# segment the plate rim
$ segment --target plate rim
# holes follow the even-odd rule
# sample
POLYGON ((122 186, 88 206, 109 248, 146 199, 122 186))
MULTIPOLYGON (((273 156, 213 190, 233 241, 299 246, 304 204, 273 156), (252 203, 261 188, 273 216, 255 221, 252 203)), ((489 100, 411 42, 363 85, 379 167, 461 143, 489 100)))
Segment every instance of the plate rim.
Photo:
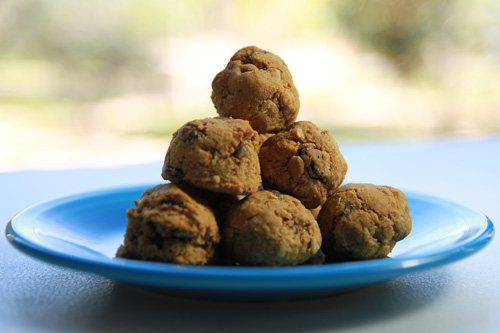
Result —
POLYGON ((472 208, 450 200, 426 194, 402 190, 405 195, 420 200, 436 202, 467 210, 482 218, 484 225, 480 232, 460 246, 451 248, 438 253, 412 258, 386 258, 362 261, 352 261, 319 265, 305 265, 278 267, 228 266, 209 266, 183 265, 142 261, 129 259, 71 255, 55 251, 25 238, 14 229, 20 218, 38 213, 65 203, 74 202, 80 199, 127 192, 140 192, 154 185, 149 183, 141 185, 112 187, 104 189, 83 192, 46 200, 28 207, 16 214, 8 223, 5 229, 5 234, 10 244, 22 252, 43 261, 60 266, 92 273, 120 281, 162 287, 186 287, 194 290, 217 289, 229 291, 261 291, 273 289, 294 290, 300 284, 300 289, 311 289, 340 288, 367 285, 387 280, 409 273, 448 264, 464 258, 478 252, 492 241, 495 231, 493 223, 486 215, 472 208), (312 279, 322 283, 305 287, 303 281, 312 279), (363 272, 359 278, 353 280, 353 275, 363 272), (199 279, 208 279, 198 286, 199 279), (279 281, 285 277, 290 280, 279 281), (367 273, 370 279, 366 279, 367 273))

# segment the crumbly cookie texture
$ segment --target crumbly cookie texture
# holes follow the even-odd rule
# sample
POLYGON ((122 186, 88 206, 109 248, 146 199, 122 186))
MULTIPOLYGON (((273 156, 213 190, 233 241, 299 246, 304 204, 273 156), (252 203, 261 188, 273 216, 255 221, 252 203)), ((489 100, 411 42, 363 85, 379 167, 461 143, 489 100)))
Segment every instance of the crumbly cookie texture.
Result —
POLYGON ((277 55, 254 46, 248 46, 237 51, 232 57, 224 70, 217 74, 212 83, 212 93, 211 97, 218 114, 222 116, 244 119, 248 120, 253 128, 260 133, 277 132, 296 120, 300 105, 298 91, 293 82, 292 76, 285 62, 277 55))
POLYGON ((288 195, 282 194, 277 191, 261 190, 243 199, 238 205, 231 209, 226 217, 223 233, 225 248, 229 254, 234 257, 240 264, 271 266, 293 265, 301 263, 307 260, 319 251, 321 244, 321 235, 319 227, 311 212, 301 204, 299 200, 288 195))
POLYGON ((186 188, 182 189, 175 184, 169 183, 149 188, 135 202, 135 207, 129 208, 126 213, 128 220, 123 244, 117 251, 117 257, 143 260, 185 264, 204 264, 213 262, 218 252, 218 247, 221 239, 214 212, 192 192, 186 188))
POLYGON ((254 193, 261 185, 261 179, 258 152, 262 142, 257 132, 252 129, 248 121, 224 117, 218 117, 190 121, 173 134, 173 138, 167 151, 162 171, 162 177, 177 184, 184 183, 200 188, 222 193, 237 195, 254 193))
POLYGON ((320 205, 339 188, 343 181, 347 171, 347 165, 339 149, 338 145, 328 131, 319 128, 310 121, 300 121, 290 125, 284 130, 276 134, 265 141, 260 150, 259 155, 263 184, 265 188, 275 189, 298 198, 307 208, 313 209, 320 205))
POLYGON ((329 257, 340 259, 372 259, 385 257, 390 253, 397 242, 403 239, 410 233, 412 226, 408 203, 404 194, 398 189, 388 186, 379 186, 371 184, 347 184, 341 188, 325 202, 318 216, 318 223, 320 227, 323 239, 322 251, 329 257))

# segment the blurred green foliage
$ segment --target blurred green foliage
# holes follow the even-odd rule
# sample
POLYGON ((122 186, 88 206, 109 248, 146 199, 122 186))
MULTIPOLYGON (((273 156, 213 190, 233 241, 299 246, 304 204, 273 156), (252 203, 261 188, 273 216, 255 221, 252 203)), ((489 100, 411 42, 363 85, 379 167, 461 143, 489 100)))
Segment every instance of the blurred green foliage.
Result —
POLYGON ((443 20, 450 5, 449 1, 410 0, 406 1, 394 0, 353 0, 349 1, 338 1, 338 14, 341 24, 346 28, 347 32, 365 46, 383 54, 394 63, 401 73, 407 75, 419 68, 423 64, 422 43, 436 30, 436 26, 443 20))
POLYGON ((93 99, 125 92, 142 90, 153 91, 162 89, 165 78, 152 68, 150 56, 146 47, 152 39, 170 36, 186 36, 202 34, 211 29, 223 28, 226 21, 238 34, 251 33, 261 22, 257 17, 270 15, 269 21, 282 17, 283 24, 275 29, 295 34, 308 31, 318 34, 342 31, 353 38, 366 50, 381 53, 404 75, 415 73, 424 63, 423 48, 431 44, 449 47, 463 48, 479 52, 485 49, 484 37, 487 21, 483 20, 484 11, 480 10, 481 6, 492 7, 491 0, 468 1, 464 0, 353 0, 283 1, 230 1, 188 0, 184 1, 136 0, 79 1, 75 0, 56 1, 44 0, 5 0, 0 5, 0 59, 13 58, 41 59, 56 64, 59 85, 57 92, 64 96, 80 99, 93 99))
MULTIPOLYGON (((104 1, 92 0, 2 0, 0 4, 0 115, 20 111, 12 106, 36 107, 38 112, 55 112, 60 115, 63 108, 81 116, 80 104, 131 94, 159 94, 165 97, 165 108, 172 107, 168 102, 171 73, 161 66, 160 58, 169 56, 154 48, 166 38, 185 39, 208 35, 214 32, 247 40, 264 36, 293 44, 295 39, 317 36, 347 36, 364 52, 381 54, 404 80, 418 82, 423 71, 431 72, 436 69, 429 65, 429 55, 439 67, 439 60, 461 52, 487 54, 498 58, 500 53, 500 39, 498 31, 500 19, 500 7, 495 0, 319 0, 272 0, 238 1, 220 0, 108 0, 104 1)), ((432 78, 441 77, 443 73, 437 71, 432 78)), ((484 89, 495 89, 491 84, 484 89)), ((198 54, 202 62, 204 54, 198 54)), ((169 124, 168 131, 175 127, 169 124)))
POLYGON ((490 1, 446 0, 335 0, 336 8, 340 23, 345 28, 347 33, 367 48, 380 53, 387 57, 403 75, 411 75, 418 71, 424 63, 424 48, 433 45, 439 45, 444 51, 448 48, 478 52, 485 51, 484 38, 488 28, 484 15, 492 5, 490 1))
POLYGON ((73 1, 18 0, 20 1, 5 1, 0 6, 0 49, 4 50, 0 55, 2 61, 13 59, 33 59, 42 60, 50 64, 57 85, 51 93, 57 96, 80 100, 93 100, 107 96, 118 95, 125 92, 146 90, 159 90, 164 79, 151 67, 144 41, 166 35, 166 28, 164 19, 165 5, 160 1, 109 0, 105 1, 73 1))

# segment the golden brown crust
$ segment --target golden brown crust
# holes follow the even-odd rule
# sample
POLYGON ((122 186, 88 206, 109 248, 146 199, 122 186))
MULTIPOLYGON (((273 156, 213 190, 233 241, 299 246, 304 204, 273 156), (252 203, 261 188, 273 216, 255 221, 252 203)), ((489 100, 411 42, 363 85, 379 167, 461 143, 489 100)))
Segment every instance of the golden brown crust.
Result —
POLYGON ((248 46, 237 51, 232 57, 224 70, 217 74, 212 83, 212 93, 211 97, 218 114, 222 116, 244 119, 248 120, 253 128, 260 133, 277 132, 295 121, 300 107, 299 94, 293 82, 292 76, 285 62, 277 55, 254 46, 248 46))
POLYGON ((322 130, 312 123, 307 121, 301 121, 290 125, 284 130, 276 134, 265 141, 260 150, 259 155, 263 184, 265 188, 277 189, 282 192, 296 197, 308 208, 312 209, 320 205, 339 188, 344 179, 347 169, 347 165, 339 149, 338 145, 328 131, 322 130))
POLYGON ((175 132, 166 155, 162 171, 162 178, 178 184, 182 183, 216 192, 236 195, 254 193, 261 185, 260 167, 257 152, 261 144, 261 140, 257 132, 253 130, 247 120, 218 117, 195 120, 187 123, 175 132))
POLYGON ((321 234, 317 223, 312 214, 295 198, 275 191, 263 190, 246 197, 236 206, 230 210, 226 218, 223 234, 224 236, 225 247, 230 255, 234 256, 241 264, 276 266, 283 265, 292 265, 302 263, 318 252, 321 245, 321 234))
POLYGON ((322 250, 328 256, 341 259, 369 259, 386 257, 392 250, 396 243, 406 237, 411 232, 411 220, 408 203, 404 194, 400 190, 387 186, 379 186, 371 184, 349 184, 342 187, 326 201, 318 216, 318 222, 323 238, 322 250))
POLYGON ((219 230, 214 213, 194 192, 186 188, 181 189, 177 185, 170 183, 160 185, 147 189, 135 203, 136 207, 128 209, 126 213, 128 219, 124 241, 124 245, 120 246, 117 252, 117 257, 184 264, 204 264, 212 262, 215 258, 220 240, 219 230))

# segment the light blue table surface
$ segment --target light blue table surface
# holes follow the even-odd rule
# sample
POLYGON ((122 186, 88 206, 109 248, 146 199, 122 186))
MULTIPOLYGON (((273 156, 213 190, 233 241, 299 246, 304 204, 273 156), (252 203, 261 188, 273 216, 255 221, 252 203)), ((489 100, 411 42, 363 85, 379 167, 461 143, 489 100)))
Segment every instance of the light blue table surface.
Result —
MULTIPOLYGON (((261 303, 244 303, 189 300, 158 294, 96 276, 50 265, 27 256, 11 246, 2 233, 0 240, 0 332, 9 332, 275 332, 497 332, 500 324, 500 242, 497 237, 482 251, 456 263, 422 272, 411 274, 358 291, 317 300, 261 303)), ((500 220, 500 136, 454 137, 414 141, 338 143, 349 166, 346 182, 364 182, 389 185, 403 189, 441 197, 472 207, 484 213, 497 225, 500 220)), ((4 227, 12 216, 28 206, 56 197, 104 188, 162 182, 160 175, 162 160, 155 163, 132 165, 109 169, 77 169, 57 171, 28 171, 0 173, 0 220, 4 227)))

